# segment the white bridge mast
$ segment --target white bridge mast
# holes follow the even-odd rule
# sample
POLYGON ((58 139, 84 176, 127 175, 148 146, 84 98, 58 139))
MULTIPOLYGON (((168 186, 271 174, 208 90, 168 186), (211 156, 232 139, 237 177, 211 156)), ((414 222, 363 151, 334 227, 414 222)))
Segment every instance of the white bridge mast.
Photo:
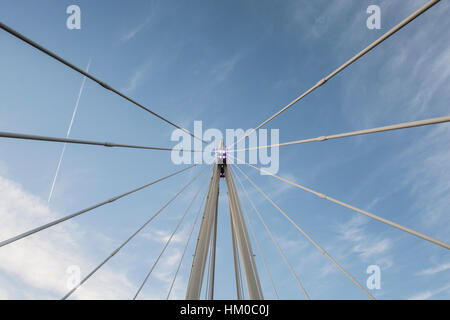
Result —
POLYGON ((236 187, 233 177, 231 167, 226 165, 226 152, 222 141, 219 147, 216 151, 216 163, 214 164, 203 215, 196 246, 186 295, 186 299, 191 300, 196 300, 200 299, 206 264, 208 253, 210 253, 210 268, 208 284, 208 299, 212 300, 214 296, 215 264, 216 241, 218 206, 219 184, 220 177, 224 177, 226 181, 230 216, 233 248, 237 291, 237 298, 242 300, 239 272, 241 264, 246 284, 248 297, 253 300, 262 300, 263 296, 252 249, 246 226, 244 220, 236 187))

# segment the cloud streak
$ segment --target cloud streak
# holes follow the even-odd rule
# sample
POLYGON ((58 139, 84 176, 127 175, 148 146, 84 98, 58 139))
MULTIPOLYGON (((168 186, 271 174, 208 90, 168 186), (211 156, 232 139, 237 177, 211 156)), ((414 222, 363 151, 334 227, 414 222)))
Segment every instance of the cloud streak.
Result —
POLYGON ((151 67, 151 63, 152 62, 148 61, 136 69, 129 79, 127 83, 121 90, 125 93, 131 93, 137 89, 140 85, 143 79, 150 68, 151 67))
POLYGON ((347 220, 346 222, 338 224, 336 227, 340 240, 345 242, 348 247, 350 242, 350 251, 356 253, 362 261, 366 262, 369 261, 375 261, 380 264, 382 264, 385 269, 390 267, 392 264, 390 253, 392 247, 392 243, 391 239, 369 234, 366 226, 369 221, 368 218, 358 215, 347 220))
POLYGON ((150 14, 146 17, 144 21, 134 27, 123 34, 120 39, 121 43, 125 43, 133 39, 153 21, 157 5, 157 1, 152 1, 151 3, 150 14))
POLYGON ((450 269, 450 263, 446 263, 430 268, 420 271, 416 275, 420 276, 424 276, 433 275, 450 269))
POLYGON ((442 287, 435 290, 429 290, 418 293, 413 296, 408 299, 410 300, 426 300, 432 298, 440 293, 449 291, 450 287, 450 284, 447 285, 442 287))
MULTIPOLYGON (((89 249, 91 241, 98 243, 105 243, 105 237, 102 233, 90 234, 87 238, 86 229, 71 220, 45 231, 31 236, 1 248, 0 253, 0 299, 59 299, 70 290, 67 286, 70 279, 69 266, 78 266, 81 271, 81 278, 91 271, 104 257, 94 253, 89 249)), ((38 197, 24 190, 22 186, 10 180, 0 176, 0 233, 4 239, 56 218, 60 215, 49 209, 48 204, 38 197)), ((70 297, 76 299, 130 299, 136 291, 136 284, 127 276, 131 266, 116 264, 105 265, 70 297)), ((174 266, 180 255, 180 250, 173 248, 168 255, 161 260, 158 269, 169 273, 170 268, 174 266)), ((146 289, 146 298, 160 297, 161 292, 166 292, 165 285, 153 285, 146 289)), ((165 233, 161 232, 161 237, 165 239, 165 233)))

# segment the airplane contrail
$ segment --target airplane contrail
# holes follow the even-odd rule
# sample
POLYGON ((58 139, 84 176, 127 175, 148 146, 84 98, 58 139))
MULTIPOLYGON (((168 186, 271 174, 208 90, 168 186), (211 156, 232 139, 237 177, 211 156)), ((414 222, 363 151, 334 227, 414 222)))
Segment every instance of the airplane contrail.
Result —
MULTIPOLYGON (((84 76, 82 82, 78 95, 75 105, 71 120, 69 126, 66 136, 66 138, 68 138, 70 134, 71 130, 77 111, 80 99, 81 96, 83 91, 86 80, 86 76, 84 76)), ((64 143, 57 167, 52 184, 48 199, 48 203, 50 203, 54 189, 56 181, 60 168, 65 151, 67 143, 64 143)), ((91 59, 90 58, 87 66, 86 71, 88 73, 91 62, 91 59)))

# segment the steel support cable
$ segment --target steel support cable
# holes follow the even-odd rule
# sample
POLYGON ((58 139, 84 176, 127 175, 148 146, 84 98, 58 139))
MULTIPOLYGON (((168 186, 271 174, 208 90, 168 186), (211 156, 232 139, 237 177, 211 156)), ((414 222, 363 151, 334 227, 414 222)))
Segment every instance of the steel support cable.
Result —
POLYGON ((67 138, 52 137, 46 136, 26 134, 9 132, 0 132, 0 138, 8 138, 28 140, 68 143, 77 144, 92 145, 108 147, 133 148, 134 149, 144 149, 164 151, 174 151, 197 152, 202 152, 201 150, 197 150, 197 151, 186 149, 170 148, 150 146, 134 145, 124 144, 120 144, 112 142, 102 142, 86 140, 67 138))
MULTIPOLYGON (((297 282, 308 300, 310 300, 310 297, 303 286, 303 285, 297 276, 293 268, 289 262, 283 251, 279 245, 278 242, 265 222, 261 214, 250 197, 245 187, 238 176, 237 177, 238 181, 241 186, 241 187, 255 212, 256 212, 259 219, 262 223, 265 229, 269 235, 272 241, 275 245, 281 256, 288 267, 292 275, 297 282)), ((270 274, 268 270, 268 268, 266 268, 267 272, 270 274)), ((276 291, 274 284, 273 286, 274 290, 276 291)), ((240 170, 241 169, 237 167, 237 169, 239 169, 240 170)), ((277 296, 278 298, 278 293, 277 296)))
POLYGON ((287 183, 300 189, 306 191, 315 195, 321 198, 335 203, 352 210, 376 220, 384 223, 391 226, 415 236, 427 241, 445 248, 450 250, 450 245, 442 241, 426 235, 409 228, 403 226, 394 222, 353 206, 308 188, 286 179, 273 174, 265 170, 244 162, 236 158, 234 158, 243 163, 264 173, 272 176, 283 182, 287 183))
POLYGON ((153 264, 151 268, 147 274, 144 280, 134 296, 133 300, 136 300, 137 297, 142 290, 148 279, 158 263, 165 252, 167 248, 171 242, 174 236, 183 222, 192 205, 196 199, 201 190, 202 186, 200 186, 195 194, 193 198, 188 205, 186 209, 175 228, 165 244, 159 255, 153 264))
POLYGON ((327 76, 319 81, 312 87, 291 102, 259 125, 247 134, 245 135, 230 146, 230 148, 269 122, 302 99, 310 93, 327 82, 329 80, 335 76, 360 58, 373 49, 378 45, 401 29, 430 8, 439 2, 441 0, 431 0, 395 26, 350 59, 327 76))
POLYGON ((349 279, 357 286, 371 299, 375 300, 375 298, 355 279, 341 266, 321 247, 301 228, 281 209, 274 201, 255 184, 249 176, 244 173, 241 169, 237 167, 240 171, 253 186, 279 211, 285 218, 311 242, 314 246, 344 273, 347 277, 349 279))
POLYGON ((178 174, 191 168, 197 165, 192 165, 190 166, 175 172, 166 176, 153 181, 147 184, 127 192, 116 196, 104 201, 66 216, 55 220, 51 222, 18 235, 8 239, 0 242, 0 247, 2 247, 9 244, 26 237, 43 230, 75 217, 112 202, 138 191, 178 174))
POLYGON ((343 133, 306 139, 293 141, 282 143, 262 146, 235 150, 235 152, 241 151, 254 150, 266 148, 270 148, 291 145, 313 142, 317 142, 340 138, 355 136, 388 131, 409 128, 429 125, 450 122, 450 116, 441 117, 428 119, 391 125, 385 126, 369 129, 354 131, 343 133))
POLYGON ((172 281, 167 295, 166 300, 168 300, 172 291, 175 282, 180 269, 185 255, 187 251, 188 247, 189 244, 196 226, 197 222, 202 210, 201 210, 206 199, 207 193, 206 191, 202 201, 198 212, 194 221, 185 246, 177 268, 172 281))
POLYGON ((96 267, 85 277, 79 282, 79 284, 69 291, 61 300, 65 300, 83 284, 98 270, 108 261, 114 256, 130 241, 142 230, 155 218, 172 202, 190 185, 203 173, 205 169, 203 170, 186 184, 186 185, 171 198, 152 216, 141 226, 128 238, 118 247, 104 260, 96 267))
POLYGON ((186 129, 183 128, 170 121, 166 118, 151 110, 140 103, 117 90, 113 88, 104 82, 98 79, 89 73, 76 66, 47 49, 30 39, 8 26, 0 22, 0 28, 23 41, 35 48, 51 57, 79 73, 85 76, 93 81, 97 83, 104 88, 116 94, 132 103, 142 109, 146 111, 160 119, 174 127, 183 131, 193 137, 200 140, 200 141, 205 142, 203 139, 197 137, 192 133, 186 129))

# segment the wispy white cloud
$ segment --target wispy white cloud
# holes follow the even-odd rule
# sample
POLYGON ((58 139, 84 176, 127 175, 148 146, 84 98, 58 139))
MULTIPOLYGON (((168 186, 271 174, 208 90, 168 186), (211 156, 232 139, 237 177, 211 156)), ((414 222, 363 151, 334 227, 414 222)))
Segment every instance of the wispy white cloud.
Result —
MULTIPOLYGON (((382 46, 375 49, 378 53, 388 47, 390 55, 384 54, 373 55, 362 58, 365 63, 359 63, 352 66, 352 70, 356 69, 355 76, 348 80, 343 93, 343 111, 354 126, 359 129, 375 127, 386 123, 387 119, 399 119, 403 121, 423 119, 433 116, 444 115, 450 111, 447 101, 450 97, 447 85, 450 79, 450 46, 444 41, 439 41, 448 26, 428 21, 423 25, 423 16, 414 25, 422 23, 421 28, 409 36, 402 35, 407 29, 400 31, 397 40, 391 39, 382 46), (355 88, 367 89, 367 76, 372 76, 376 83, 366 93, 365 102, 355 107, 355 88), (423 43, 430 43, 426 47, 423 43)), ((410 129, 414 139, 402 141, 403 145, 389 163, 382 167, 374 169, 373 177, 379 177, 384 170, 394 168, 399 175, 396 180, 401 181, 397 190, 382 191, 385 195, 378 198, 383 199, 404 187, 409 191, 411 204, 408 204, 410 221, 408 223, 420 225, 420 229, 424 232, 428 229, 434 237, 444 237, 444 242, 450 226, 449 220, 444 217, 450 202, 448 195, 450 191, 450 143, 448 139, 450 132, 448 124, 442 124, 425 128, 422 136, 413 136, 417 129, 410 129)), ((436 22, 444 19, 450 5, 442 3, 426 14, 434 16, 436 22)), ((421 4, 416 3, 400 10, 410 11, 421 4)), ((393 139, 404 137, 399 133, 392 133, 393 139)), ((377 204, 376 198, 367 208, 377 204)), ((360 141, 365 141, 366 137, 359 137, 360 141)), ((390 3, 384 1, 382 8, 390 3)), ((364 148, 373 148, 367 144, 364 148)), ((392 5, 397 8, 399 3, 392 5)), ((400 122, 395 120, 388 121, 400 122)))
POLYGON ((8 174, 8 172, 6 164, 0 159, 0 176, 7 176, 8 174))
POLYGON ((383 240, 377 242, 373 244, 358 244, 354 247, 354 251, 358 252, 362 257, 366 259, 372 257, 376 255, 384 254, 387 250, 391 248, 391 241, 388 239, 381 239, 383 240))
POLYGON ((213 80, 215 84, 219 84, 225 81, 230 75, 235 68, 238 63, 242 60, 243 56, 244 56, 242 52, 241 53, 237 53, 231 56, 216 64, 214 68, 211 71, 211 75, 213 76, 213 80))
POLYGON ((431 275, 445 271, 450 269, 450 263, 444 263, 435 267, 429 268, 421 271, 416 274, 416 275, 420 276, 431 275))
POLYGON ((414 295, 415 296, 410 297, 409 300, 425 300, 433 296, 433 294, 432 292, 427 290, 427 291, 422 292, 414 295))
MULTIPOLYGON (((24 239, 1 248, 0 253, 0 271, 5 278, 15 280, 10 282, 3 282, 1 296, 9 298, 59 298, 68 291, 67 284, 69 276, 66 272, 68 267, 74 265, 79 266, 83 275, 97 262, 89 251, 82 248, 90 248, 86 244, 83 229, 74 222, 65 222, 64 224, 52 227, 51 231, 31 236, 32 239, 24 239)), ((51 211, 43 200, 27 192, 19 185, 0 176, 0 221, 0 233, 3 237, 7 238, 52 220, 59 216, 56 212, 51 211)), ((82 288, 73 295, 78 298, 87 298, 104 299, 125 298, 123 294, 129 292, 132 286, 123 271, 105 266, 96 276, 91 279, 88 286, 82 288)))
POLYGON ((450 284, 446 284, 448 285, 442 287, 435 290, 427 290, 416 294, 410 297, 409 300, 426 300, 432 298, 438 294, 443 293, 441 292, 446 292, 450 290, 450 284))
POLYGON ((338 224, 336 227, 340 240, 344 241, 348 245, 350 245, 351 251, 357 254, 364 261, 368 261, 370 260, 383 265, 386 269, 392 265, 392 259, 390 256, 390 251, 392 248, 392 242, 390 239, 375 235, 369 233, 365 225, 368 223, 368 218, 358 215, 356 215, 347 220, 345 223, 338 224))
MULTIPOLYGON (((152 230, 142 233, 141 236, 143 238, 149 239, 156 242, 162 243, 166 243, 169 239, 171 235, 174 231, 172 230, 152 229, 152 230)), ((187 233, 189 232, 189 225, 184 225, 184 226, 180 231, 179 229, 172 238, 170 243, 181 243, 185 241, 187 233)))
MULTIPOLYGON (((447 112, 449 107, 445 104, 430 104, 438 97, 445 102, 450 96, 446 86, 450 78, 450 47, 443 42, 438 40, 449 26, 437 24, 423 26, 405 40, 402 29, 399 34, 403 39, 403 41, 391 39, 385 45, 373 49, 378 55, 373 55, 361 58, 365 62, 352 65, 352 70, 358 70, 354 77, 348 80, 343 94, 344 99, 343 112, 349 115, 356 128, 362 129, 376 126, 389 117, 395 118, 400 114, 404 121, 420 119, 431 110, 435 112, 447 112), (366 96, 364 103, 357 106, 354 105, 355 96, 354 88, 365 90, 366 96), (369 89, 366 77, 373 77, 374 86, 369 89), (435 40, 430 41, 430 28, 433 28, 433 36, 437 36, 435 40), (380 54, 387 46, 390 54, 380 54), (423 43, 430 43, 424 47, 423 43)), ((446 9, 442 10, 432 10, 428 14, 434 14, 436 22, 445 18, 446 9)), ((355 33, 364 36, 364 31, 355 33)), ((347 46, 349 41, 343 41, 347 46)), ((444 2, 438 5, 445 6, 444 2)), ((363 38, 358 41, 365 42, 363 38)))
POLYGON ((363 239, 364 238, 363 231, 363 227, 366 222, 364 218, 361 216, 355 216, 351 218, 346 222, 346 223, 338 225, 338 231, 340 235, 343 240, 349 240, 353 242, 357 242, 363 239))
POLYGON ((448 195, 450 192, 450 160, 450 142, 448 138, 450 135, 450 127, 445 124, 443 125, 434 127, 425 135, 417 140, 415 144, 409 147, 399 155, 399 163, 402 163, 404 167, 404 173, 403 180, 404 186, 408 188, 412 199, 412 208, 416 213, 416 217, 422 227, 432 230, 434 235, 444 237, 448 235, 448 231, 450 227, 450 223, 446 216, 450 202, 448 195))
MULTIPOLYGON (((67 221, 50 229, 0 248, 0 299, 58 299, 68 292, 67 286, 70 275, 68 271, 68 266, 79 266, 82 278, 99 262, 102 257, 97 257, 95 253, 90 250, 92 241, 99 243, 105 243, 105 236, 100 233, 86 235, 85 228, 72 221, 67 221)), ((21 185, 0 176, 0 232, 2 240, 48 222, 60 216, 57 212, 50 210, 45 200, 27 192, 21 185)), ((128 276, 129 266, 121 264, 107 264, 74 293, 71 298, 80 299, 130 299, 136 291, 136 286, 128 276)), ((160 269, 165 270, 172 266, 179 257, 179 250, 175 250, 160 263, 160 269)), ((146 291, 146 297, 157 297, 161 290, 161 286, 151 286, 146 291)))
MULTIPOLYGON (((147 282, 142 291, 142 293, 139 298, 142 299, 166 299, 170 286, 174 278, 174 271, 181 259, 182 251, 179 247, 171 249, 163 256, 154 270, 151 278, 147 282)), ((185 296, 185 292, 187 285, 186 281, 180 273, 178 275, 170 296, 171 299, 183 299, 185 296)), ((150 264, 153 265, 153 260, 150 264)))
POLYGON ((122 43, 123 43, 127 42, 136 37, 138 33, 139 33, 147 27, 153 21, 155 16, 155 12, 157 8, 157 2, 155 1, 151 1, 151 6, 149 14, 143 21, 129 30, 123 33, 120 39, 122 43))
POLYGON ((277 236, 276 239, 280 246, 284 251, 288 251, 297 253, 301 251, 305 248, 308 247, 308 243, 303 238, 299 239, 288 238, 284 236, 277 236))
POLYGON ((129 79, 127 83, 121 90, 122 91, 126 93, 130 93, 134 91, 141 83, 151 66, 151 62, 147 61, 136 69, 129 79))
MULTIPOLYGON (((291 1, 286 8, 287 8, 287 23, 295 25, 296 29, 300 28, 302 30, 301 34, 308 40, 320 39, 329 29, 334 22, 344 16, 348 16, 350 11, 354 5, 354 3, 350 1, 335 1, 331 2, 327 1, 311 1, 305 2, 291 1)), ((363 12, 361 15, 363 20, 365 16, 363 12)))

